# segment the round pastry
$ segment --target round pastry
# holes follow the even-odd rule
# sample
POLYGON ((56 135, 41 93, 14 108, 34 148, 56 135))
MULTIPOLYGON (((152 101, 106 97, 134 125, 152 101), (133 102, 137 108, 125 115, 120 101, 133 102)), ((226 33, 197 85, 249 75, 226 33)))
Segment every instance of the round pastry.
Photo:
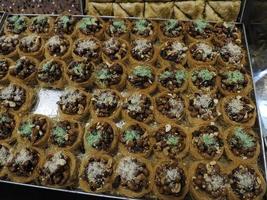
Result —
POLYGON ((226 171, 224 166, 218 162, 214 161, 206 161, 202 161, 194 162, 189 171, 190 173, 191 184, 190 187, 190 192, 192 196, 195 200, 204 200, 202 199, 212 200, 217 199, 215 200, 232 199, 230 198, 229 197, 229 187, 228 185, 229 183, 226 171))
POLYGON ((132 21, 131 26, 131 39, 133 40, 137 39, 141 37, 141 38, 145 38, 150 40, 155 41, 157 38, 158 27, 156 22, 148 19, 136 19, 132 21))
POLYGON ((78 32, 78 38, 85 36, 91 36, 95 37, 99 39, 103 39, 104 37, 104 23, 102 19, 97 17, 91 16, 86 16, 88 17, 83 17, 78 23, 76 28, 78 32))
POLYGON ((7 163, 8 175, 8 176, 11 180, 12 181, 22 183, 29 183, 35 180, 38 176, 38 171, 40 167, 43 163, 44 157, 44 152, 41 150, 35 147, 31 147, 27 145, 22 145, 18 146, 10 156, 7 163))
POLYGON ((189 21, 185 23, 185 28, 187 35, 187 39, 188 43, 191 43, 199 41, 211 42, 214 36, 213 32, 214 28, 212 24, 206 21, 202 20, 199 20, 195 21, 189 21))
POLYGON ((170 39, 173 39, 178 41, 182 41, 182 40, 184 36, 184 26, 182 22, 174 19, 168 19, 170 20, 165 20, 161 22, 160 21, 159 30, 160 28, 159 34, 159 38, 161 42, 164 42, 170 39))
POLYGON ((51 122, 49 118, 43 115, 37 114, 31 114, 31 115, 24 117, 20 122, 17 131, 17 139, 19 144, 27 143, 33 146, 40 147, 45 147, 47 144, 48 139, 50 134, 51 122))
POLYGON ((243 68, 246 63, 246 57, 245 50, 244 50, 238 45, 232 42, 230 42, 221 47, 219 51, 220 56, 218 58, 218 63, 226 67, 235 67, 235 68, 239 67, 243 68))
POLYGON ((169 40, 167 41, 161 45, 160 50, 160 55, 159 59, 161 67, 164 67, 169 65, 170 64, 176 65, 178 64, 185 65, 187 60, 187 51, 188 49, 184 43, 177 40, 169 40))
POLYGON ((161 92, 167 91, 176 93, 185 91, 187 89, 188 85, 188 74, 186 70, 181 65, 173 66, 172 66, 169 65, 158 71, 157 75, 157 79, 158 87, 161 92))
POLYGON ((78 60, 74 60, 72 61, 71 61, 67 68, 65 70, 65 78, 67 79, 69 84, 74 86, 81 87, 86 87, 91 85, 92 83, 92 74, 94 69, 94 65, 91 61, 87 60, 77 61, 78 60))
POLYGON ((250 98, 246 96, 235 95, 231 95, 222 99, 220 107, 224 122, 229 125, 239 125, 247 127, 251 127, 255 124, 256 116, 256 109, 255 105, 250 98))
POLYGON ((151 154, 152 148, 152 141, 150 136, 149 127, 144 124, 137 122, 131 121, 127 121, 119 135, 119 152, 120 152, 125 155, 129 155, 129 154, 143 157, 147 157, 151 154))
POLYGON ((13 60, 8 58, 9 57, 1 56, 0 57, 0 84, 7 84, 9 82, 8 77, 8 73, 10 68, 14 65, 14 61, 13 60))
POLYGON ((123 39, 128 40, 129 36, 129 30, 130 30, 129 26, 129 22, 125 19, 114 18, 109 20, 106 26, 105 34, 105 38, 107 39, 111 37, 118 37, 123 39))
POLYGON ((30 22, 28 29, 28 30, 30 33, 34 33, 45 38, 46 38, 52 35, 54 21, 52 17, 50 17, 43 15, 38 15, 40 16, 33 17, 30 22))
POLYGON ((12 15, 6 19, 4 29, 4 33, 8 35, 9 34, 24 34, 28 26, 29 22, 29 18, 25 16, 16 15, 12 15))
POLYGON ((17 82, 13 79, 12 81, 9 85, 4 87, 0 87, 0 106, 4 111, 8 110, 13 113, 22 114, 25 112, 29 111, 31 109, 35 102, 35 96, 34 91, 30 88, 22 84, 17 82))
POLYGON ((80 169, 79 176, 79 185, 81 189, 87 192, 95 192, 97 193, 110 192, 112 188, 112 179, 114 163, 113 159, 109 156, 104 154, 95 154, 93 155, 89 155, 83 158, 80 169))
POLYGON ((200 92, 208 93, 212 94, 217 92, 217 90, 219 79, 217 75, 217 70, 210 66, 200 66, 196 68, 194 68, 192 69, 189 74, 189 87, 192 92, 197 92, 202 91, 200 92))
POLYGON ((66 150, 73 151, 79 148, 81 145, 82 140, 83 136, 83 131, 81 126, 80 123, 72 120, 62 120, 58 121, 55 121, 51 127, 50 134, 49 144, 56 147, 58 149, 62 149, 66 150))
POLYGON ((44 46, 44 40, 39 36, 35 34, 30 34, 20 39, 19 45, 17 46, 18 50, 18 53, 20 57, 25 56, 30 56, 42 59, 44 51, 43 44, 44 46))
POLYGON ((124 89, 126 82, 126 72, 125 67, 122 63, 118 62, 110 63, 103 62, 96 66, 94 71, 93 78, 95 85, 96 83, 97 88, 103 89, 108 88, 115 89, 120 91, 124 89))
POLYGON ((144 159, 140 157, 132 156, 128 156, 120 159, 117 164, 116 167, 114 174, 113 181, 113 185, 117 190, 118 194, 134 198, 140 198, 151 191, 152 187, 151 181, 152 177, 152 168, 148 160, 144 159))
POLYGON ((144 64, 135 65, 134 67, 128 70, 128 82, 127 86, 130 92, 131 91, 137 90, 139 91, 143 91, 143 92, 148 94, 154 92, 157 86, 155 78, 156 74, 155 69, 151 66, 144 63, 144 64))
POLYGON ((40 184, 45 186, 59 188, 64 188, 69 187, 75 184, 77 180, 76 181, 78 169, 76 157, 71 152, 64 150, 53 150, 51 149, 46 155, 45 161, 43 163, 39 170, 39 180, 40 184))
POLYGON ((256 135, 252 129, 244 127, 238 126, 233 126, 226 130, 225 135, 225 150, 227 157, 231 160, 236 162, 236 161, 244 163, 257 163, 260 152, 260 145, 258 136, 256 135))
POLYGON ((59 106, 59 112, 60 116, 67 119, 80 120, 84 118, 88 113, 89 109, 90 99, 87 94, 87 93, 77 88, 67 88, 65 90, 57 103, 59 106))
POLYGON ((94 90, 92 95, 90 113, 93 119, 94 118, 100 118, 113 119, 117 119, 120 117, 121 111, 122 97, 118 91, 111 89, 98 89, 94 90))
POLYGON ((159 199, 166 200, 174 200, 172 199, 180 200, 184 200, 187 193, 189 189, 189 184, 188 173, 185 167, 180 163, 176 161, 170 160, 166 160, 164 159, 157 163, 154 169, 152 179, 153 190, 156 195, 159 199))
POLYGON ((7 168, 7 164, 9 159, 12 152, 11 146, 10 145, 6 143, 0 142, 0 179, 4 178, 6 177, 8 173, 7 168))
POLYGON ((3 111, 1 111, 0 114, 0 142, 12 143, 15 139, 17 127, 19 123, 19 119, 18 116, 9 112, 3 111))
POLYGON ((101 54, 101 45, 99 40, 93 37, 89 37, 85 38, 80 38, 74 42, 72 49, 72 55, 75 60, 81 61, 85 59, 87 59, 91 61, 96 61, 100 58, 101 54))
POLYGON ((85 132, 83 140, 84 146, 85 149, 87 153, 94 154, 98 152, 101 153, 112 153, 117 148, 118 136, 118 128, 117 128, 115 123, 109 120, 96 118, 85 128, 85 132))
POLYGON ((63 15, 58 16, 55 21, 54 26, 54 30, 56 34, 67 35, 71 36, 69 37, 74 37, 75 33, 75 25, 77 21, 77 20, 74 16, 66 14, 67 15, 63 14, 63 15))
POLYGON ((164 92, 157 94, 153 99, 153 104, 155 115, 155 120, 159 123, 160 123, 164 122, 169 123, 170 121, 180 123, 184 120, 185 114, 185 100, 183 96, 179 93, 173 93, 164 92))
POLYGON ((0 36, 0 55, 5 57, 6 58, 16 58, 18 53, 17 52, 17 48, 16 48, 19 43, 19 36, 17 35, 2 35, 4 36, 0 36))
POLYGON ((148 94, 140 92, 133 92, 131 95, 126 98, 122 107, 122 115, 125 121, 135 120, 139 122, 148 123, 152 121, 153 119, 153 114, 152 99, 148 94))
POLYGON ((45 56, 47 59, 56 57, 62 60, 64 60, 68 59, 71 55, 71 51, 72 41, 70 37, 66 35, 65 36, 61 35, 55 35, 51 37, 50 37, 46 43, 45 46, 45 56))
POLYGON ((237 44, 241 44, 241 33, 237 26, 232 22, 219 22, 221 23, 217 23, 214 27, 214 41, 217 46, 221 47, 230 42, 233 42, 237 44))
POLYGON ((130 63, 132 64, 136 64, 139 62, 145 62, 149 64, 153 65, 156 63, 158 54, 158 51, 151 40, 141 38, 139 39, 133 40, 131 43, 131 49, 130 63))
POLYGON ((217 60, 217 52, 216 52, 214 47, 209 43, 203 42, 195 42, 197 43, 192 43, 189 47, 188 55, 187 58, 187 62, 190 67, 195 67, 200 65, 203 66, 211 66, 215 64, 217 60))
POLYGON ((191 125, 196 125, 206 123, 215 122, 219 115, 219 103, 218 105, 219 100, 216 94, 203 93, 195 92, 197 93, 190 94, 186 100, 187 112, 187 116, 189 121, 191 125))
POLYGON ((65 80, 64 74, 64 70, 66 67, 66 66, 65 62, 60 60, 56 58, 50 58, 52 59, 47 59, 42 61, 39 66, 38 68, 37 77, 38 82, 41 87, 64 88, 62 87, 66 86, 64 84, 65 80))
POLYGON ((102 58, 104 62, 108 62, 109 63, 117 61, 124 62, 128 60, 129 54, 129 46, 128 42, 124 40, 119 38, 112 37, 107 40, 103 42, 102 49, 102 58))
POLYGON ((261 172, 259 170, 257 165, 239 164, 235 164, 237 165, 233 166, 229 175, 231 189, 230 192, 230 198, 228 199, 235 200, 245 200, 249 199, 254 200, 260 200, 264 199, 264 195, 266 191, 266 183, 261 172))
POLYGON ((202 159, 209 160, 218 160, 222 155, 224 151, 224 143, 221 131, 218 126, 210 124, 211 125, 202 125, 194 129, 191 134, 191 143, 190 150, 192 155, 198 160, 204 160, 202 159))
POLYGON ((168 158, 175 160, 183 158, 186 156, 189 150, 189 138, 188 133, 187 135, 188 130, 174 123, 165 123, 161 125, 154 131, 153 136, 153 150, 157 158, 163 159, 167 157, 168 158))
POLYGON ((225 96, 231 95, 234 94, 247 95, 251 92, 252 88, 252 84, 250 76, 246 71, 246 70, 242 68, 241 69, 229 68, 231 69, 226 69, 221 71, 219 74, 218 81, 219 79, 219 89, 221 93, 225 96))

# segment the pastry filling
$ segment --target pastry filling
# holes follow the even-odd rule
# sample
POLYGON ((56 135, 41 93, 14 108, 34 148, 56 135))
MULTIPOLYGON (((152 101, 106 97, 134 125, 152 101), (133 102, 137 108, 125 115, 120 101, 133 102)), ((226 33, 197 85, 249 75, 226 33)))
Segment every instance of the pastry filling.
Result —
POLYGON ((7 21, 7 26, 6 26, 9 31, 15 34, 19 34, 23 32, 27 29, 27 18, 23 16, 15 15, 14 16, 8 17, 6 21, 7 21))
POLYGON ((147 131, 139 125, 138 124, 134 124, 132 125, 131 125, 122 133, 120 137, 120 141, 126 148, 130 153, 144 153, 148 151, 149 151, 150 147, 149 135, 147 131))
POLYGON ((230 71, 228 70, 220 74, 221 78, 221 87, 225 90, 229 91, 230 92, 238 93, 248 85, 248 81, 245 75, 245 74, 246 73, 241 70, 234 70, 230 71))
POLYGON ((79 115, 83 114, 87 105, 87 100, 86 96, 77 89, 76 90, 72 89, 68 90, 66 90, 62 96, 61 95, 59 102, 58 100, 58 104, 63 113, 73 115, 77 114, 79 115))
POLYGON ((87 39, 83 39, 76 41, 75 45, 74 50, 73 50, 75 54, 81 57, 84 57, 92 59, 96 59, 100 56, 100 52, 101 48, 99 44, 95 39, 91 38, 87 39))
POLYGON ((11 114, 7 112, 3 113, 1 113, 0 116, 0 140, 3 140, 11 137, 16 125, 15 117, 11 114))
POLYGON ((262 182, 257 173, 254 169, 247 166, 240 165, 240 166, 233 170, 231 174, 229 175, 230 179, 230 183, 233 190, 238 196, 241 200, 251 200, 256 198, 263 191, 261 186, 262 182))
POLYGON ((227 190, 228 179, 226 174, 222 173, 220 166, 214 161, 210 161, 212 162, 206 164, 202 163, 199 163, 194 173, 193 180, 193 185, 196 190, 200 190, 208 194, 210 197, 218 199, 225 199, 227 198, 228 188, 227 190))
POLYGON ((190 52, 193 58, 194 59, 198 61, 207 62, 211 61, 215 58, 216 54, 216 53, 213 48, 209 45, 204 43, 198 43, 196 44, 195 44, 191 47, 190 52))
POLYGON ((111 20, 107 30, 108 34, 112 37, 119 37, 128 32, 127 24, 126 24, 127 22, 123 20, 118 19, 115 19, 111 20))
POLYGON ((41 81, 48 83, 53 83, 60 80, 62 76, 63 72, 62 71, 62 67, 61 63, 58 62, 54 60, 50 60, 46 62, 45 62, 40 68, 38 72, 38 79, 41 81))
POLYGON ((186 145, 186 135, 179 127, 170 125, 171 124, 166 124, 165 127, 163 127, 157 130, 154 137, 155 139, 154 149, 156 152, 160 152, 164 154, 164 155, 174 159, 185 149, 186 145))
POLYGON ((43 185, 63 185, 67 183, 70 177, 70 158, 69 158, 61 152, 58 152, 53 155, 52 154, 48 155, 47 159, 43 167, 40 171, 40 181, 41 181, 43 185))
POLYGON ((63 15, 65 16, 61 16, 56 19, 55 24, 55 32, 58 34, 71 34, 74 30, 75 25, 76 21, 77 20, 74 17, 70 16, 63 15))
POLYGON ((51 134, 51 140, 52 144, 56 145, 60 147, 65 147, 72 146, 76 141, 78 137, 79 133, 79 127, 78 123, 74 122, 69 122, 71 121, 63 120, 65 121, 60 121, 55 124, 52 129, 51 134))
POLYGON ((223 141, 220 135, 218 127, 217 127, 213 125, 206 125, 208 126, 203 126, 196 130, 192 133, 192 143, 195 148, 197 148, 197 151, 204 157, 212 158, 219 154, 223 151, 223 141))
POLYGON ((147 37, 153 34, 154 34, 154 29, 153 25, 151 21, 147 19, 138 19, 140 20, 136 20, 133 22, 132 33, 137 35, 147 37))
POLYGON ((225 22, 215 26, 214 32, 219 41, 223 41, 223 43, 232 42, 238 42, 239 36, 238 38, 239 32, 238 34, 238 29, 235 25, 234 23, 228 22, 229 23, 225 22))
POLYGON ((190 115, 191 117, 201 119, 206 121, 214 119, 218 116, 217 110, 216 108, 218 103, 218 99, 216 97, 209 94, 207 94, 195 93, 189 100, 189 105, 188 110, 190 111, 190 115))
POLYGON ((114 131, 112 127, 109 123, 105 122, 98 122, 94 124, 88 129, 87 133, 86 141, 89 146, 99 151, 107 151, 111 148, 113 140, 114 140, 114 131))
POLYGON ((196 87, 201 90, 211 91, 216 85, 216 76, 217 76, 216 72, 213 71, 208 69, 198 69, 200 70, 195 70, 192 72, 191 79, 195 87, 196 87))
POLYGON ((0 37, 0 54, 5 55, 7 55, 11 53, 16 50, 16 47, 19 43, 18 35, 4 35, 0 37))
POLYGON ((154 54, 154 48, 152 42, 146 39, 137 39, 132 42, 132 46, 131 53, 133 58, 139 61, 143 61, 143 62, 151 60, 154 54))
POLYGON ((49 18, 45 16, 38 16, 34 18, 30 26, 29 25, 29 29, 31 32, 38 33, 48 33, 50 29, 49 18))
POLYGON ((89 159, 84 172, 82 178, 87 181, 88 184, 91 191, 96 191, 97 189, 101 189, 109 180, 113 173, 113 165, 111 160, 109 160, 102 158, 97 158, 91 157, 89 159))
POLYGON ((174 37, 178 37, 182 35, 183 31, 182 23, 177 20, 171 19, 170 20, 166 20, 163 24, 161 24, 160 28, 163 33, 165 36, 173 38, 174 37))
POLYGON ((201 20, 199 20, 192 22, 188 22, 188 34, 193 37, 197 39, 207 39, 211 37, 213 33, 213 28, 211 24, 205 21, 201 20))
POLYGON ((124 58, 126 55, 128 50, 127 45, 127 44, 122 41, 119 40, 115 38, 111 38, 104 42, 103 43, 103 53, 107 56, 108 56, 111 61, 119 60, 124 58))
POLYGON ((242 157, 243 159, 252 158, 255 154, 257 146, 257 139, 245 129, 244 129, 240 127, 236 127, 233 132, 229 137, 228 135, 227 141, 231 151, 235 156, 242 157))
POLYGON ((145 164, 141 162, 135 158, 129 157, 125 157, 120 161, 116 170, 117 177, 116 177, 114 185, 116 186, 120 186, 132 191, 136 192, 140 192, 144 189, 147 189, 149 185, 149 175, 150 173, 145 164))
POLYGON ((177 63, 182 63, 182 62, 186 57, 186 53, 188 49, 185 45, 185 44, 178 41, 167 41, 164 45, 160 52, 161 57, 165 59, 166 60, 171 61, 177 63))
POLYGON ((100 84, 104 86, 110 86, 114 85, 119 84, 122 78, 122 76, 124 72, 122 65, 118 63, 109 64, 107 63, 100 63, 102 64, 98 65, 95 71, 95 75, 97 80, 99 83, 100 84))
POLYGON ((174 162, 167 162, 169 163, 162 164, 156 168, 155 179, 155 184, 159 193, 164 195, 179 196, 183 193, 183 190, 186 184, 186 177, 183 169, 178 166, 178 163, 174 162))
POLYGON ((159 76, 159 81, 161 85, 171 91, 173 91, 176 89, 177 89, 181 88, 184 84, 187 78, 187 73, 186 71, 182 69, 170 68, 166 68, 159 76))
POLYGON ((18 129, 18 133, 19 133, 21 137, 25 138, 33 143, 35 143, 39 141, 47 134, 48 124, 46 117, 40 116, 34 116, 29 119, 21 122, 19 127, 18 129))
POLYGON ((8 161, 7 166, 9 170, 17 176, 24 177, 30 177, 33 173, 36 168, 40 159, 39 154, 36 150, 28 148, 23 148, 13 156, 12 154, 8 161))
POLYGON ((135 67, 129 75, 128 78, 129 82, 135 87, 140 89, 144 89, 147 88, 152 85, 155 80, 155 75, 154 75, 152 70, 151 67, 144 65, 139 65, 135 67))
POLYGON ((10 152, 9 149, 5 146, 1 144, 0 145, 0 173, 4 166, 5 167, 7 164, 10 156, 10 152))
POLYGON ((93 108, 98 118, 99 117, 110 117, 115 111, 118 107, 120 99, 120 98, 116 93, 115 91, 109 90, 95 90, 93 94, 92 101, 93 108))
POLYGON ((94 34, 100 32, 100 31, 103 27, 103 26, 100 20, 95 17, 89 17, 91 16, 83 18, 82 18, 79 24, 79 29, 83 34, 88 35, 94 34))
POLYGON ((67 69, 67 74, 71 80, 77 83, 82 83, 88 81, 91 77, 93 70, 94 66, 91 62, 87 60, 81 61, 76 61, 72 60, 67 69))
POLYGON ((223 61, 227 62, 231 64, 240 64, 242 60, 244 55, 243 56, 242 48, 239 46, 231 42, 229 42, 229 43, 222 47, 220 51, 220 54, 223 60, 223 61))
POLYGON ((10 66, 10 65, 9 61, 3 58, 1 59, 0 60, 0 80, 4 78, 8 73, 10 66))
POLYGON ((165 116, 171 119, 178 119, 178 120, 182 118, 185 112, 185 103, 181 96, 177 94, 173 94, 169 93, 165 95, 163 95, 161 96, 156 98, 156 105, 159 112, 165 116))
POLYGON ((48 40, 47 45, 48 50, 51 56, 62 56, 67 52, 70 47, 70 43, 64 36, 60 35, 55 35, 48 40))
POLYGON ((26 93, 25 89, 17 85, 11 84, 10 83, 7 87, 3 88, 0 92, 0 100, 2 105, 6 108, 10 108, 14 110, 19 110, 21 107, 26 101, 26 93))
POLYGON ((36 72, 37 68, 36 63, 34 61, 27 57, 24 56, 22 57, 16 61, 16 65, 15 66, 11 66, 10 70, 10 74, 13 76, 15 76, 20 79, 25 79, 29 77, 36 72))
POLYGON ((251 104, 249 99, 245 97, 239 96, 234 96, 236 97, 232 97, 228 102, 227 101, 224 107, 226 113, 230 120, 240 123, 245 123, 252 119, 254 115, 255 109, 255 107, 251 104))
POLYGON ((149 97, 143 94, 137 93, 133 94, 127 99, 127 100, 123 106, 124 110, 125 108, 127 112, 130 117, 138 121, 143 122, 152 117, 152 103, 149 97))
POLYGON ((39 51, 42 46, 42 41, 41 37, 33 34, 22 38, 20 41, 19 46, 20 50, 26 53, 31 53, 39 51))

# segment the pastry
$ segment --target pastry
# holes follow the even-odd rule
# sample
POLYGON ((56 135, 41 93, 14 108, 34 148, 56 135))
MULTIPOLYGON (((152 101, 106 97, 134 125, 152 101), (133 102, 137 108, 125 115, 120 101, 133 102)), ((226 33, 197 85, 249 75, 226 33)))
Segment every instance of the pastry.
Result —
POLYGON ((0 37, 0 55, 5 57, 8 58, 16 58, 18 54, 17 52, 17 48, 16 48, 19 43, 19 35, 4 35, 0 37))
POLYGON ((54 31, 57 35, 58 34, 68 35, 73 38, 76 33, 75 31, 75 27, 77 20, 76 18, 71 15, 65 14, 63 14, 59 16, 55 19, 54 26, 54 31))
POLYGON ((113 13, 112 15, 120 17, 144 17, 145 13, 145 4, 142 2, 128 2, 123 1, 122 3, 117 3, 117 2, 112 4, 113 8, 113 13))
POLYGON ((97 16, 112 16, 113 14, 113 3, 109 3, 103 2, 105 3, 94 2, 90 2, 86 1, 87 7, 86 5, 86 10, 88 15, 97 16))
POLYGON ((50 17, 43 15, 39 15, 37 16, 32 18, 30 21, 28 28, 28 32, 31 34, 33 33, 43 37, 47 38, 52 35, 53 28, 54 24, 54 21, 52 17, 50 17))
POLYGON ((182 0, 180 1, 174 1, 174 17, 179 20, 200 19, 202 19, 204 14, 205 1, 201 0, 182 0), (181 18, 179 14, 178 15, 179 11, 187 18, 181 18))
POLYGON ((130 26, 129 21, 125 19, 115 18, 114 19, 110 19, 107 23, 105 33, 105 38, 107 39, 111 37, 118 37, 127 40, 129 38, 129 34, 130 26))
POLYGON ((0 114, 0 142, 10 143, 14 141, 15 140, 17 128, 19 123, 19 119, 17 115, 9 112, 3 112, 3 110, 0 114))
POLYGON ((7 169, 7 164, 10 157, 11 153, 12 150, 10 145, 6 143, 0 142, 0 179, 6 178, 7 174, 8 174, 7 169))
POLYGON ((145 2, 145 10, 144 14, 145 18, 161 18, 166 19, 171 18, 171 17, 173 14, 173 2, 145 2))
POLYGON ((29 18, 25 16, 17 15, 12 15, 7 18, 6 21, 4 28, 4 33, 7 34, 20 34, 22 35, 26 33, 26 30, 29 24, 29 18))
POLYGON ((156 22, 146 19, 135 19, 137 20, 133 20, 131 24, 131 38, 132 40, 140 38, 144 38, 154 41, 158 38, 157 37, 158 27, 156 22))
POLYGON ((184 24, 180 21, 173 19, 168 19, 170 20, 165 20, 159 23, 159 38, 161 42, 164 42, 170 39, 174 39, 175 40, 180 41, 183 39, 184 31, 184 24))
POLYGON ((0 54, 0 84, 6 84, 10 81, 8 79, 8 75, 9 69, 12 67, 10 66, 14 66, 14 61, 11 59, 4 56, 1 56, 0 54))

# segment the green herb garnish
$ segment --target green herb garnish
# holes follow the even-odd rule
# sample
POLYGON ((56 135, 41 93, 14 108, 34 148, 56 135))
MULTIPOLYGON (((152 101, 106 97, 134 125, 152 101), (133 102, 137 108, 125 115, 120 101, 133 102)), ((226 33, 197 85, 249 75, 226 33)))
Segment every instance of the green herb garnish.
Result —
POLYGON ((231 84, 236 84, 244 82, 245 78, 243 74, 238 70, 234 70, 236 71, 228 71, 223 74, 226 75, 227 79, 226 78, 226 83, 231 84))
POLYGON ((35 126, 31 121, 27 121, 23 123, 19 128, 19 132, 20 132, 22 136, 26 136, 27 137, 31 135, 32 134, 32 130, 35 126))
POLYGON ((95 130, 93 131, 94 132, 88 133, 87 139, 87 143, 91 146, 97 145, 96 144, 100 141, 102 137, 100 132, 95 130))
POLYGON ((168 145, 172 145, 173 146, 177 145, 179 141, 179 137, 171 135, 169 135, 166 140, 166 142, 168 145))
POLYGON ((235 129, 234 136, 238 138, 238 140, 242 143, 243 147, 247 148, 251 148, 255 146, 255 142, 254 138, 245 132, 243 128, 239 127, 235 129))
POLYGON ((137 131, 130 129, 131 130, 126 130, 124 136, 124 138, 126 142, 130 141, 137 140, 141 137, 140 136, 137 131))
POLYGON ((143 77, 147 77, 151 79, 152 77, 152 69, 151 71, 150 67, 142 65, 135 67, 133 71, 133 74, 136 76, 143 77))
POLYGON ((57 127, 53 128, 52 132, 52 136, 53 135, 56 142, 61 145, 65 143, 67 139, 67 131, 63 128, 59 126, 55 126, 57 127))

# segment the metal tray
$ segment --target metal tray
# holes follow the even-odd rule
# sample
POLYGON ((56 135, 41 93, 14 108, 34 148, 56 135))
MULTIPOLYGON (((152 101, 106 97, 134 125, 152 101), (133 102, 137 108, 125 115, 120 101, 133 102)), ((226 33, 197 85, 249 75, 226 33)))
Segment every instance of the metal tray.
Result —
MULTIPOLYGON (((240 29, 242 33, 243 41, 242 40, 244 48, 246 48, 247 52, 248 62, 248 69, 253 79, 253 86, 254 90, 251 94, 252 99, 253 99, 257 106, 257 119, 255 124, 253 128, 259 135, 261 142, 261 152, 260 157, 258 163, 266 181, 267 181, 267 161, 265 148, 266 148, 264 140, 265 138, 267 141, 267 137, 264 137, 264 128, 262 123, 262 119, 259 111, 261 111, 259 103, 260 99, 258 97, 258 92, 255 81, 256 74, 254 74, 255 70, 252 66, 252 61, 250 52, 248 46, 248 40, 244 23, 235 23, 240 29)), ((53 191, 57 191, 63 193, 67 193, 75 195, 78 197, 84 197, 88 196, 92 199, 122 199, 120 200, 134 199, 132 198, 125 197, 110 195, 112 194, 101 194, 84 192, 78 189, 73 190, 69 189, 60 189, 37 185, 31 184, 27 184, 12 182, 10 181, 0 180, 0 184, 6 184, 15 187, 23 187, 31 189, 47 190, 44 192, 53 191)), ((42 107, 37 107, 32 111, 38 113, 42 113, 42 107)), ((49 111, 52 112, 46 115, 54 117, 55 112, 52 107, 49 111)), ((59 94, 57 92, 53 92, 48 94, 54 95, 55 99, 59 97, 59 94)), ((2 34, 4 22, 0 23, 0 35, 2 34)), ((114 18, 118 18, 113 16, 103 16, 101 18, 105 19, 114 18)), ((25 16, 32 17, 39 14, 20 14, 25 16)), ((45 89, 37 95, 47 95, 45 89)), ((167 19, 151 18, 150 19, 159 21, 163 21, 167 19)), ((193 200, 188 194, 184 200, 193 200)), ((73 16, 81 18, 87 15, 73 15, 73 16)), ((128 17, 127 19, 140 19, 137 17, 128 17)), ((6 19, 11 14, 6 14, 4 19, 6 19)), ((59 15, 46 15, 48 16, 55 17, 59 15)), ((267 131, 267 125, 266 128, 267 131)))

